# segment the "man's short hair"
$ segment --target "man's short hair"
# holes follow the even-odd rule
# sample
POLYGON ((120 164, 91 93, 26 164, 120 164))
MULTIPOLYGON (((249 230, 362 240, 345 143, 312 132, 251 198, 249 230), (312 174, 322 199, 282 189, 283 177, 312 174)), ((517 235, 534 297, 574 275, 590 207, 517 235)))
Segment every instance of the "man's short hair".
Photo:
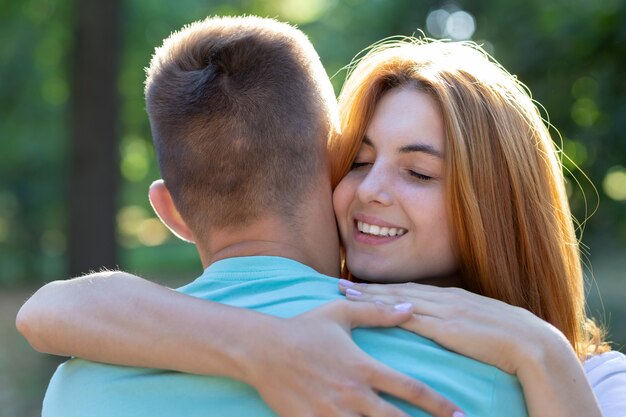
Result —
POLYGON ((216 17, 192 23, 165 40, 163 46, 157 49, 148 69, 145 91, 147 108, 161 173, 179 211, 194 233, 206 233, 212 228, 240 228, 265 214, 294 215, 325 166, 326 143, 337 126, 336 100, 328 78, 313 47, 303 33, 290 25, 273 20, 250 17, 216 17))

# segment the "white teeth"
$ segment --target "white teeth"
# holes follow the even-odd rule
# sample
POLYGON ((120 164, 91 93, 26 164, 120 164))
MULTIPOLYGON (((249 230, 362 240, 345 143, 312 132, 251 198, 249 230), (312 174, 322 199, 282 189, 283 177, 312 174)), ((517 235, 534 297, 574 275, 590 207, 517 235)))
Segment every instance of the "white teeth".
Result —
POLYGON ((357 227, 360 232, 367 234, 378 236, 401 236, 406 233, 406 229, 397 228, 393 227, 391 228, 387 227, 383 227, 376 225, 371 225, 361 221, 357 221, 357 227))

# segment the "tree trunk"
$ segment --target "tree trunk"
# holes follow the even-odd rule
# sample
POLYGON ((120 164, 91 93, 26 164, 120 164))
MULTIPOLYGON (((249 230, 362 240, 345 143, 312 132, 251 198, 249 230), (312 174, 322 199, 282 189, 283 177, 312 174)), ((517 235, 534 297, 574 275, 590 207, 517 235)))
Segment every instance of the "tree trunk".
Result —
POLYGON ((101 267, 114 268, 116 263, 115 221, 118 178, 118 96, 117 92, 120 0, 75 0, 74 31, 74 42, 71 83, 71 161, 69 187, 68 243, 69 271, 72 277, 101 267))

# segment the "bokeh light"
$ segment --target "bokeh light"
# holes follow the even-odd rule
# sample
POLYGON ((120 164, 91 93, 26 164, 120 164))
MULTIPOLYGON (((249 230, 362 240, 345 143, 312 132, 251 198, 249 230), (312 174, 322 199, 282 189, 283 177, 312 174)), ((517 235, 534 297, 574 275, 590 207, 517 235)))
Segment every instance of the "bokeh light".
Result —
POLYGON ((129 135, 122 140, 121 147, 121 157, 120 168, 122 176, 129 181, 136 182, 143 180, 146 176, 149 170, 149 159, 151 156, 147 143, 143 138, 133 135, 129 135))
POLYGON ((600 112, 596 103, 593 99, 586 97, 582 97, 574 102, 572 106, 571 113, 572 118, 575 123, 582 127, 590 127, 596 122, 600 115, 600 112))
POLYGON ((598 84, 596 80, 588 76, 584 76, 575 81, 572 87, 572 96, 576 98, 589 97, 593 97, 597 94, 598 88, 598 84))
POLYGON ((138 246, 138 241, 136 237, 140 223, 149 216, 147 209, 141 206, 135 205, 130 205, 119 210, 117 217, 117 228, 119 236, 119 241, 122 246, 129 248, 138 246))
POLYGON ((127 248, 134 248, 141 245, 150 246, 157 246, 167 241, 171 236, 170 232, 161 222, 158 218, 154 217, 147 209, 142 206, 134 205, 123 207, 119 212, 117 218, 117 227, 119 235, 119 241, 121 245, 127 248))
POLYGON ((454 40, 466 40, 471 38, 476 29, 474 17, 465 11, 456 11, 449 16, 445 24, 446 33, 454 40))
POLYGON ((602 184, 605 194, 610 198, 617 201, 626 201, 626 168, 619 166, 614 166, 607 171, 602 184))
POLYGON ((456 41, 467 40, 471 39, 476 29, 476 23, 474 17, 469 13, 458 8, 458 6, 452 4, 445 7, 431 11, 428 15, 426 21, 426 26, 429 33, 437 38, 449 38, 456 41))
POLYGON ((334 0, 282 0, 277 6, 280 18, 296 24, 304 24, 312 22, 319 19, 325 11, 332 7, 336 1, 334 0))
POLYGON ((137 231, 137 238, 142 245, 151 246, 156 246, 161 244, 170 238, 170 232, 162 223, 159 219, 155 218, 144 219, 138 226, 137 231))
POLYGON ((563 150, 566 156, 563 161, 566 166, 570 168, 574 168, 574 165, 581 167, 584 165, 587 160, 588 156, 588 152, 586 146, 581 142, 569 139, 564 139, 563 144, 563 150))

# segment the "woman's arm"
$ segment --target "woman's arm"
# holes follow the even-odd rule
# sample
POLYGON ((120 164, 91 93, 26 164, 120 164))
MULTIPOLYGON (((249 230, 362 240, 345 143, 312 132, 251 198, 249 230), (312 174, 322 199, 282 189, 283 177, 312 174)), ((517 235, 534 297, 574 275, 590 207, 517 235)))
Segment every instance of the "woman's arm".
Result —
POLYGON ((245 371, 241 365, 245 357, 239 331, 246 332, 271 325, 271 318, 264 315, 206 302, 123 272, 104 272, 69 280, 49 283, 36 292, 21 308, 16 319, 17 328, 35 349, 41 352, 64 356, 75 356, 95 361, 125 365, 165 368, 194 373, 220 375, 241 379, 245 371), (191 329, 210 329, 218 323, 223 323, 217 338, 213 332, 198 332, 191 329), (180 343, 184 339, 186 354, 181 354, 180 343))
POLYGON ((105 272, 71 280, 53 282, 43 287, 26 302, 18 314, 16 322, 18 329, 37 350, 48 353, 75 356, 96 361, 126 365, 169 369, 192 373, 225 376, 246 382, 255 387, 263 398, 280 416, 309 415, 340 416, 406 416, 401 411, 380 398, 376 392, 384 392, 403 399, 438 416, 450 417, 457 408, 424 385, 373 360, 354 344, 350 336, 351 328, 359 326, 395 326, 411 318, 411 311, 378 305, 358 305, 343 301, 332 303, 290 319, 284 319, 191 297, 123 272, 105 272))
POLYGON ((397 284, 375 285, 354 284, 341 280, 340 289, 352 301, 379 301, 385 303, 412 302, 415 316, 402 327, 431 339, 445 347, 469 357, 491 364, 508 373, 517 376, 523 388, 530 417, 549 416, 553 417, 578 415, 589 417, 603 417, 581 364, 566 338, 555 328, 526 310, 456 288, 442 288, 416 284, 397 284))

